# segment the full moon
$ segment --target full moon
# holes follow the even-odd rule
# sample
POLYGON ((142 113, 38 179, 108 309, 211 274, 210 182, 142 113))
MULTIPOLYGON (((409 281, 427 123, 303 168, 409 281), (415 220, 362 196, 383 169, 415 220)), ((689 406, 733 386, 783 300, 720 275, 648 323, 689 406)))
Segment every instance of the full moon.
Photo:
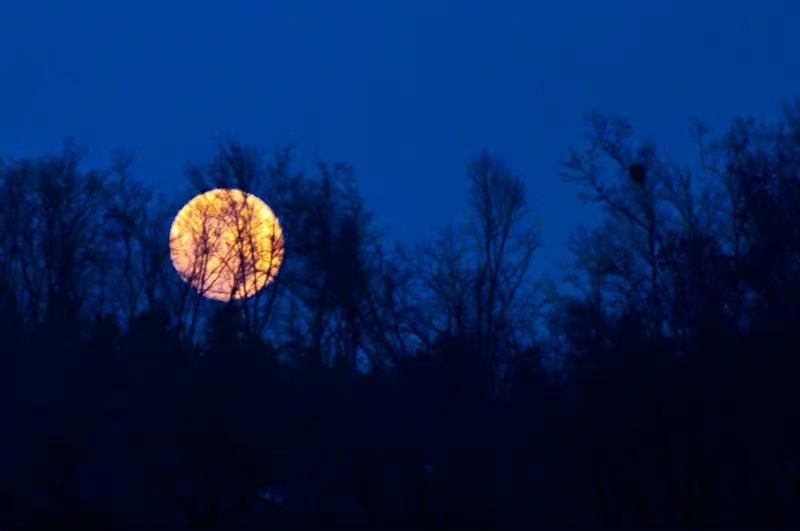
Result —
POLYGON ((266 203, 254 195, 235 189, 215 189, 194 197, 178 213, 171 226, 169 243, 171 260, 180 277, 206 298, 226 302, 243 299, 253 296, 275 280, 283 261, 284 253, 283 232, 277 217, 266 203))

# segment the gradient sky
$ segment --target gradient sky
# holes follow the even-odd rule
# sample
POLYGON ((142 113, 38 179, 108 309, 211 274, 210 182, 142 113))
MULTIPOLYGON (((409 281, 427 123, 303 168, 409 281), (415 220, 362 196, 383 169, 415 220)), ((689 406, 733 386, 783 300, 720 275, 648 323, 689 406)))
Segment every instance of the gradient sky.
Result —
POLYGON ((187 161, 204 162, 212 155, 215 137, 230 137, 264 147, 290 142, 309 156, 352 163, 369 206, 388 235, 404 239, 426 238, 446 223, 463 221, 466 211, 465 161, 485 147, 504 158, 525 180, 542 225, 545 246, 538 268, 549 273, 566 254, 564 244, 577 225, 594 217, 576 197, 577 189, 561 181, 559 171, 569 146, 583 141, 582 115, 594 107, 630 118, 642 134, 682 159, 693 156, 690 118, 696 117, 719 130, 735 116, 775 117, 781 103, 800 96, 800 2, 792 0, 636 1, 369 0, 193 1, 24 0, 0 2, 0 157, 18 157, 56 150, 67 136, 90 148, 93 162, 104 163, 115 149, 126 148, 138 156, 134 171, 143 180, 173 195, 185 191, 183 171, 187 161))

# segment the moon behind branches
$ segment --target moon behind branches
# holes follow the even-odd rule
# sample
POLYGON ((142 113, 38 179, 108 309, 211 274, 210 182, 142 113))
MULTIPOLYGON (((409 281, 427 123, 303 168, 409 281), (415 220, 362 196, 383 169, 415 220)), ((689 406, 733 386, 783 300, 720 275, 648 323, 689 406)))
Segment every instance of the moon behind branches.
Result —
POLYGON ((170 254, 173 265, 181 278, 206 298, 224 302, 250 298, 275 280, 283 261, 284 253, 283 232, 277 217, 267 204, 254 195, 235 189, 215 189, 194 197, 177 213, 170 230, 170 254))

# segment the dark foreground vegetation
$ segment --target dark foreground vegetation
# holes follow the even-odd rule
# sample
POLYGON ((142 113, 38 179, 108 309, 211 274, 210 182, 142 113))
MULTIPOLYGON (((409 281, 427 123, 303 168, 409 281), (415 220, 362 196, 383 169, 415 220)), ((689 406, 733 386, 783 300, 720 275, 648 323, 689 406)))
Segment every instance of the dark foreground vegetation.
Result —
POLYGON ((225 305, 203 300, 180 280, 170 265, 167 238, 170 220, 181 204, 161 201, 137 184, 128 157, 118 155, 108 169, 86 169, 79 149, 68 144, 60 155, 0 162, 0 527, 5 529, 236 530, 313 528, 526 529, 539 526, 800 527, 800 369, 800 107, 790 107, 778 124, 736 121, 726 134, 709 134, 698 125, 698 160, 679 163, 635 137, 626 122, 592 114, 585 144, 569 153, 564 174, 606 212, 600 225, 575 234, 573 262, 563 283, 547 286, 529 273, 540 241, 519 177, 488 153, 467 164, 472 216, 465 224, 394 247, 381 239, 344 165, 320 164, 304 170, 288 149, 262 153, 233 143, 223 145, 214 161, 188 170, 187 195, 218 186, 243 188, 264 198, 280 217, 286 234, 286 260, 277 282, 252 299, 225 305))

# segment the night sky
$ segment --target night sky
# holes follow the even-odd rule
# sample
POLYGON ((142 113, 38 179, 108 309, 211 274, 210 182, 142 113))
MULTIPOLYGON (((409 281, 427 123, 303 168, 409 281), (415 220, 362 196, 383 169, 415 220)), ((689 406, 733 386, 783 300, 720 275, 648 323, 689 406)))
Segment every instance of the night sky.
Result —
POLYGON ((25 1, 0 3, 0 157, 18 157, 56 150, 67 136, 90 148, 92 163, 105 163, 116 148, 124 148, 138 155, 134 171, 139 178, 173 196, 185 192, 184 167, 187 162, 204 162, 213 154, 214 138, 233 138, 264 147, 290 142, 311 162, 316 157, 352 163, 368 206, 388 235, 404 239, 430 237, 434 229, 465 218, 467 186, 463 164, 485 147, 504 158, 525 181, 542 224, 545 249, 540 256, 540 271, 555 271, 552 264, 566 257, 564 242, 578 224, 592 221, 591 212, 576 199, 577 189, 562 182, 558 172, 569 146, 582 143, 582 114, 596 107, 629 118, 643 135, 684 160, 694 155, 690 119, 696 117, 718 130, 737 115, 775 116, 781 103, 800 96, 800 3, 793 1, 561 1, 557 2, 509 1, 264 1, 25 1))

